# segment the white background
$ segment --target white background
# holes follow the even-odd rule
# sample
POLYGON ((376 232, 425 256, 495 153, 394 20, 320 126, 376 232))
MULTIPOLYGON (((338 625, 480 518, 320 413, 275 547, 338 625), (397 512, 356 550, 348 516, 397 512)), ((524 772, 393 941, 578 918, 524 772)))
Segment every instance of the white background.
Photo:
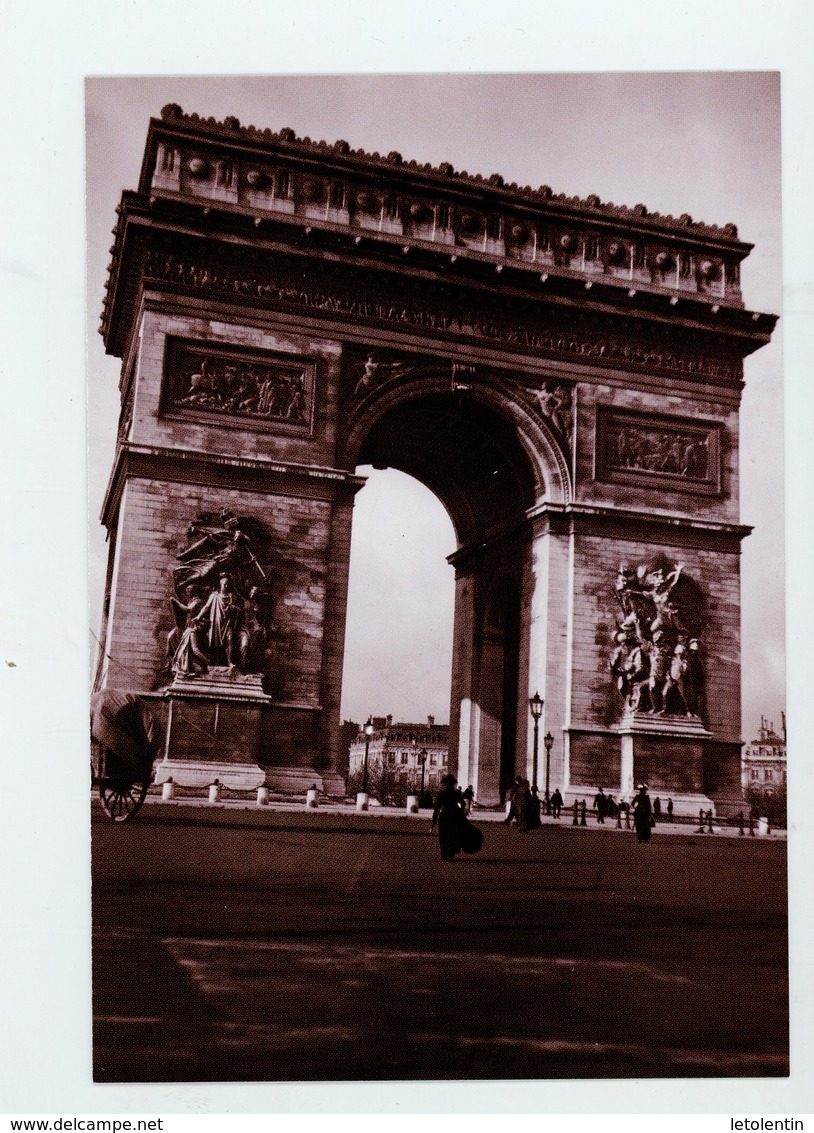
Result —
POLYGON ((415 2, 391 7, 366 2, 261 4, 131 0, 51 8, 7 0, 0 16, 4 121, 0 358, 3 398, 1 461, 8 571, 0 620, 0 707, 3 729, 0 829, 2 856, 2 1021, 0 1025, 0 1108, 11 1113, 238 1113, 486 1110, 552 1113, 797 1113, 813 1110, 811 827, 806 817, 812 803, 811 708, 812 416, 809 390, 812 298, 812 10, 804 2, 643 4, 576 1, 568 4, 415 2), (698 1081, 431 1085, 94 1087, 90 1080, 89 882, 86 760, 87 670, 84 261, 83 77, 94 74, 242 74, 390 71, 650 71, 685 70, 781 70, 783 87, 784 217, 784 341, 786 382, 790 726, 793 1073, 790 1081, 698 1081))

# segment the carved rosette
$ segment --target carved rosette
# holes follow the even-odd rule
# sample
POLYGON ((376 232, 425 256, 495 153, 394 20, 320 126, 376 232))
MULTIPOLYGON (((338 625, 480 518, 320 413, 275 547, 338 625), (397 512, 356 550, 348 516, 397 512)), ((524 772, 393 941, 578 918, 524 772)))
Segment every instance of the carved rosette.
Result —
POLYGON ((706 603, 700 586, 685 573, 682 564, 673 562, 662 553, 652 559, 634 566, 622 562, 619 568, 614 591, 621 613, 614 636, 614 645, 610 659, 610 669, 627 711, 699 719, 703 716, 704 676, 701 658, 706 603))

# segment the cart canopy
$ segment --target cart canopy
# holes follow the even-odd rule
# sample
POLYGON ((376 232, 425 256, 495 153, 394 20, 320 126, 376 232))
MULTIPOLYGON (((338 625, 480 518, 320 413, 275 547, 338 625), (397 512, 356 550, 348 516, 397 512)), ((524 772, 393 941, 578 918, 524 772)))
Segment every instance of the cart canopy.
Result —
POLYGON ((91 701, 91 732, 93 739, 111 750, 127 766, 135 768, 154 761, 160 744, 160 734, 158 724, 149 709, 140 701, 137 693, 108 688, 94 694, 91 701))

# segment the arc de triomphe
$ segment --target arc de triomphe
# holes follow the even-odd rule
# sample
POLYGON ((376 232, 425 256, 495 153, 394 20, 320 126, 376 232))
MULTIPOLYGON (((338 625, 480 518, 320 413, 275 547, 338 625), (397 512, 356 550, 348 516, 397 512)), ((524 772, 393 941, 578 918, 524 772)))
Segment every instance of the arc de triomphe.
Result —
POLYGON ((138 190, 121 196, 101 330, 107 351, 121 359, 121 416, 116 457, 102 517, 111 538, 99 687, 122 685, 148 696, 165 729, 158 781, 299 790, 317 780, 330 793, 344 792, 336 767, 352 511, 360 464, 397 468, 425 483, 446 507, 458 537, 449 764, 485 804, 496 803, 515 773, 531 774, 532 737, 528 698, 538 691, 546 703, 540 731, 552 733, 551 785, 580 796, 599 787, 628 795, 639 778, 686 810, 737 805, 740 791, 740 599, 739 576, 738 420, 745 356, 769 341, 776 318, 743 309, 738 272, 750 249, 734 229, 564 196, 404 160, 241 125, 200 119, 171 104, 150 124, 138 190))

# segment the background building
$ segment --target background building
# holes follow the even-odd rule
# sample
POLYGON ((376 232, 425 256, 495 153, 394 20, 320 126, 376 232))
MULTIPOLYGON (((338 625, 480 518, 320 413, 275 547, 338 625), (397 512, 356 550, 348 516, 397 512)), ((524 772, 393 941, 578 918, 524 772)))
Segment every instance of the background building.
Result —
MULTIPOLYGON (((372 789, 381 784, 386 794, 390 784, 399 792, 419 791, 422 783, 422 760, 424 771, 424 789, 434 791, 438 789, 441 777, 448 772, 448 743, 449 725, 435 723, 434 716, 428 716, 426 723, 394 722, 392 715, 370 718, 374 729, 370 737, 368 756, 368 778, 372 789)), ((349 768, 351 777, 362 777, 365 755, 366 738, 363 727, 350 745, 349 768)))
POLYGON ((745 747, 742 758, 742 784, 744 793, 758 791, 765 794, 771 794, 786 788, 786 740, 785 713, 781 713, 782 727, 782 735, 778 735, 774 729, 774 723, 770 723, 761 715, 758 737, 745 747))

